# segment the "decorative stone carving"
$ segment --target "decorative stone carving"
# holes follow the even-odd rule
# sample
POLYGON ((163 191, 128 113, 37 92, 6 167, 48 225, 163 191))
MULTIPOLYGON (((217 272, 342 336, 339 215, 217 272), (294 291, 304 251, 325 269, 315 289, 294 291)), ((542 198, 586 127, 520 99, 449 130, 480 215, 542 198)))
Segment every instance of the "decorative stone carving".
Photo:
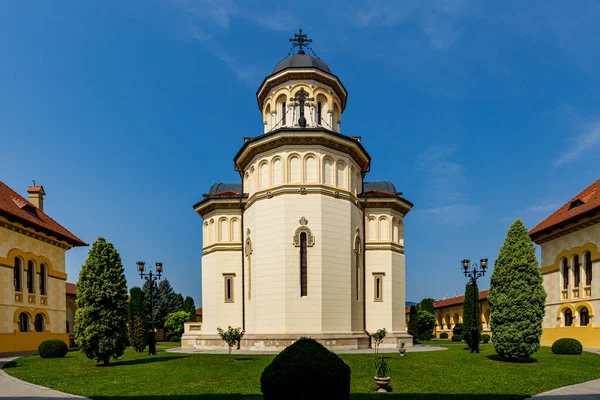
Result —
POLYGON ((304 216, 299 221, 301 226, 296 229, 293 239, 293 243, 295 247, 300 247, 300 236, 302 232, 306 233, 307 239, 307 246, 310 247, 314 246, 315 240, 314 236, 311 230, 307 227, 308 221, 304 216))
POLYGON ((248 235, 250 235, 251 232, 250 228, 247 228, 246 233, 248 235))
POLYGON ((266 193, 267 197, 267 198, 271 199, 273 197, 273 193, 270 191, 266 193))
POLYGON ((306 195, 307 193, 307 191, 305 187, 301 187, 299 191, 301 195, 306 195))
POLYGON ((244 252, 246 257, 253 253, 251 238, 249 237, 247 237, 245 243, 244 252))
POLYGON ((339 191, 335 191, 333 195, 334 195, 335 198, 339 198, 340 196, 340 195, 339 191))

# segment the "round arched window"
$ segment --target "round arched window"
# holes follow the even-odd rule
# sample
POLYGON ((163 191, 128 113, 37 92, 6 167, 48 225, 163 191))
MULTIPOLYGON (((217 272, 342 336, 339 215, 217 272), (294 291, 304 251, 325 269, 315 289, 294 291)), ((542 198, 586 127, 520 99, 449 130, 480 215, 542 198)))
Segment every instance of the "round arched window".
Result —
POLYGON ((19 316, 19 323, 18 321, 19 327, 19 331, 22 332, 28 332, 29 330, 29 318, 28 314, 24 313, 21 313, 19 316))
POLYGON ((570 309, 566 309, 564 312, 565 322, 565 326, 572 326, 573 319, 572 312, 570 309))
POLYGON ((587 307, 582 307, 580 310, 580 326, 587 326, 589 323, 589 309, 588 311, 587 307))
POLYGON ((34 327, 35 325, 35 331, 38 332, 43 332, 44 330, 44 316, 41 314, 37 314, 35 318, 34 327))

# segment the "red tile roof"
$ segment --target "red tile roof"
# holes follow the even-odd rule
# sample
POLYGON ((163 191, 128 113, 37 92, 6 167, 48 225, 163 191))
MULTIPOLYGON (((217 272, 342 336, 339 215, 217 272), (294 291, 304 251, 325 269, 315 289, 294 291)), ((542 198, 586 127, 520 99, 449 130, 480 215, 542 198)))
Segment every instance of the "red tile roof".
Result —
POLYGON ((410 307, 406 306, 405 307, 405 314, 409 314, 410 312, 410 307))
POLYGON ((0 180, 0 215, 7 216, 10 220, 15 220, 24 225, 44 232, 61 240, 65 241, 73 246, 87 246, 87 244, 66 229, 17 193, 0 180))
POLYGON ((198 316, 202 316, 202 307, 198 308, 196 308, 196 315, 198 316))
POLYGON ((539 224, 529 232, 530 237, 534 240, 544 233, 548 233, 555 227, 572 221, 587 214, 600 211, 600 179, 599 179, 576 196, 539 224), (571 207, 574 202, 581 204, 572 208, 571 207))
MULTIPOLYGON (((464 296, 458 296, 453 298, 441 300, 438 301, 433 303, 434 308, 441 308, 453 305, 457 305, 462 304, 464 300, 464 296)), ((484 290, 479 292, 479 300, 487 299, 488 295, 488 290, 484 290)))
POLYGON ((72 295, 76 296, 77 294, 77 289, 76 284, 66 282, 66 294, 68 295, 72 295))

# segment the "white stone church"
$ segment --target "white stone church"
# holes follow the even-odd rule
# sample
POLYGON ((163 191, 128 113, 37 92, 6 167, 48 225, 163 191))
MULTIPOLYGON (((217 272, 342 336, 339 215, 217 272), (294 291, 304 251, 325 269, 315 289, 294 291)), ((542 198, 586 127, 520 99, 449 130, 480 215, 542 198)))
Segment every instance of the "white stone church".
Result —
POLYGON ((369 348, 370 334, 381 328, 386 328, 388 335, 382 347, 400 347, 401 342, 411 345, 405 322, 405 285, 404 218, 413 206, 391 182, 365 182, 371 159, 359 137, 344 136, 340 127, 348 93, 340 80, 321 59, 305 53, 304 48, 310 49, 310 42, 301 31, 292 40, 298 52, 279 62, 259 87, 257 94, 258 107, 263 116, 264 134, 246 139, 233 159, 240 178, 239 183, 215 183, 194 208, 203 221, 202 290, 203 324, 187 324, 181 346, 188 348, 214 348, 224 346, 217 334, 217 328, 241 327, 246 331, 240 347, 251 349, 282 349, 304 335, 311 337, 331 348, 348 349, 369 348))

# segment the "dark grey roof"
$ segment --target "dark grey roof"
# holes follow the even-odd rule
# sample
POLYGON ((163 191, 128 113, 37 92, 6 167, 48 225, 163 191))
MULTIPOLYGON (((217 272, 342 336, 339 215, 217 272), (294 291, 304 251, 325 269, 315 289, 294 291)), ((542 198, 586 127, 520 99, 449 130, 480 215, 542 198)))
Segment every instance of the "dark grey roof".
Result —
POLYGON ((240 184, 224 183, 214 183, 210 188, 208 194, 211 195, 230 191, 238 193, 241 193, 242 189, 242 185, 240 184))
POLYGON ((393 183, 392 183, 388 181, 383 181, 381 182, 364 182, 363 187, 363 192, 366 193, 377 190, 378 191, 393 193, 397 193, 396 189, 393 183))
POLYGON ((326 63, 319 59, 310 55, 306 54, 296 54, 283 60, 278 63, 273 71, 273 73, 279 72, 287 68, 316 68, 328 73, 332 73, 326 63))

